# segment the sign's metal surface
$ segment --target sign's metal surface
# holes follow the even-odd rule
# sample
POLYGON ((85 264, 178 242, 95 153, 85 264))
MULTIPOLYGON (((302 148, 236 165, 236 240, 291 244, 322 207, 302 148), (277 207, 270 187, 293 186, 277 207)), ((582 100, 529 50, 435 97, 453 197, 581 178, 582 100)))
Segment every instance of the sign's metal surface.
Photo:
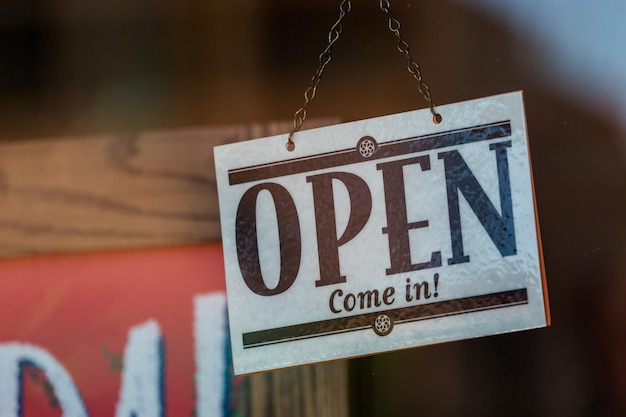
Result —
POLYGON ((285 150, 286 135, 216 147, 215 153, 228 297, 229 315, 235 373, 246 373, 545 326, 550 324, 534 198, 522 96, 520 92, 438 107, 444 122, 433 125, 428 109, 299 132, 295 152, 285 150))

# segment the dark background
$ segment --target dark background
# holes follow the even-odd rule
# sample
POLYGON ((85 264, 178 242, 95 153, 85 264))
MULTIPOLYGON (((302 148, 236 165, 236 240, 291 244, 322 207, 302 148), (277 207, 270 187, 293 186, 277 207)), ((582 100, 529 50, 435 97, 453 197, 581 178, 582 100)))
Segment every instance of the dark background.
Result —
MULTIPOLYGON (((626 226, 626 141, 620 109, 603 104, 609 91, 596 90, 592 81, 604 78, 602 71, 591 75, 589 80, 572 77, 530 25, 514 24, 502 15, 449 0, 392 2, 394 13, 403 24, 403 32, 437 103, 449 103, 518 90, 524 92, 553 323, 550 328, 421 348, 351 361, 351 411, 354 416, 589 416, 626 415, 626 226)), ((328 30, 337 18, 339 1, 270 1, 58 0, 3 0, 0 6, 0 141, 8 141, 195 126, 208 126, 290 119, 303 100, 302 96, 317 65, 317 56, 326 45, 328 30)), ((387 26, 386 18, 375 2, 355 1, 308 117, 334 116, 349 121, 426 107, 387 26)), ((599 31, 581 13, 579 31, 599 31)), ((559 1, 562 8, 577 7, 578 1, 559 1)), ((617 36, 605 40, 619 46, 626 40, 617 36)), ((580 64, 591 58, 581 49, 580 64)))

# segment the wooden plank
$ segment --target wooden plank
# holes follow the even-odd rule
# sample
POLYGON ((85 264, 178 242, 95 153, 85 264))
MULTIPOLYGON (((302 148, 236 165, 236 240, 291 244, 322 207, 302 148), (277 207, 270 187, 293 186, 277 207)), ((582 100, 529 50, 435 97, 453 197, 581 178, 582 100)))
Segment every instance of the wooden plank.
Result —
MULTIPOLYGON (((290 122, 205 129, 190 129, 84 138, 57 139, 0 145, 0 257, 99 250, 113 250, 203 243, 220 239, 219 220, 212 149, 215 145, 284 133, 292 127, 290 122)), ((337 120, 314 120, 306 123, 308 128, 330 124, 337 120)))
MULTIPOLYGON (((216 145, 289 132, 291 122, 207 129, 191 129, 83 138, 65 138, 0 145, 0 257, 7 257, 57 253, 110 250, 196 244, 220 239, 219 219, 212 148, 216 145)), ((348 371, 346 361, 251 375, 249 415, 254 417, 331 415, 340 417, 348 415, 348 371)), ((336 119, 307 121, 307 128, 336 123, 336 119)))
POLYGON ((343 361, 256 374, 250 376, 250 387, 251 397, 250 406, 251 416, 268 417, 306 417, 329 416, 348 416, 349 412, 348 399, 348 376, 347 363, 343 361))

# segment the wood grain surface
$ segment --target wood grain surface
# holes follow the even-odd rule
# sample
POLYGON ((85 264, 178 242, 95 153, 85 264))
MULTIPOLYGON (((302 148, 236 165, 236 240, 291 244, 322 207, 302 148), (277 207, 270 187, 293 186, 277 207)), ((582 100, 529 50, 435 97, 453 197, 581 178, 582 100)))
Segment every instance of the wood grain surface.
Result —
MULTIPOLYGON (((205 129, 188 129, 82 138, 62 138, 0 145, 0 258, 41 254, 185 245, 220 240, 218 205, 212 148, 216 145, 285 133, 292 127, 289 122, 205 129)), ((331 124, 336 120, 313 120, 307 123, 307 128, 331 124)))
POLYGON ((330 416, 345 417, 349 416, 348 391, 348 373, 346 361, 342 361, 288 369, 279 371, 250 375, 250 412, 251 416, 270 417, 307 417, 330 416))

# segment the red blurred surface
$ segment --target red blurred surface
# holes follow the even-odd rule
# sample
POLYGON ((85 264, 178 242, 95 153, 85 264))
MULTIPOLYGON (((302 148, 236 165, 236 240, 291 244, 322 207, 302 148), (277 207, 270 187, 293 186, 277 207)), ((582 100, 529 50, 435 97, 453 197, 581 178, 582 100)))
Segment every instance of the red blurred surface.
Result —
MULTIPOLYGON (((17 341, 36 345, 48 351, 66 368, 81 394, 90 416, 114 416, 121 383, 121 363, 130 328, 153 318, 158 322, 164 341, 165 415, 191 415, 195 407, 193 378, 195 373, 193 329, 193 295, 225 290, 222 253, 220 244, 206 246, 114 253, 62 256, 0 261, 0 304, 3 318, 0 322, 0 343, 17 341)), ((23 417, 60 415, 60 408, 50 406, 51 396, 45 393, 45 376, 33 366, 26 366, 23 375, 23 417)))

